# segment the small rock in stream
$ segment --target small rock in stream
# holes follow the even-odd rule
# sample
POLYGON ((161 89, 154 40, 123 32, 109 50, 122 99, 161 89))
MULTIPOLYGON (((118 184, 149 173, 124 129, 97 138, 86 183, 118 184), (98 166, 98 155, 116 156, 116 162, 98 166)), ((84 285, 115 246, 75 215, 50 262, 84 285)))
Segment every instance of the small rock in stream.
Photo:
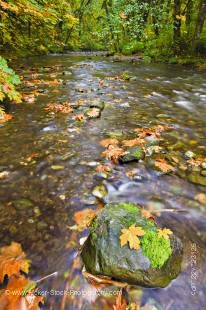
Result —
POLYGON ((139 160, 144 158, 144 152, 142 148, 140 147, 133 147, 128 149, 126 154, 121 157, 120 158, 120 162, 125 163, 136 161, 140 161, 139 160))
POLYGON ((154 288, 157 287, 166 287, 171 281, 177 277, 181 270, 182 254, 183 250, 181 242, 173 233, 166 237, 159 234, 160 227, 155 223, 147 219, 142 215, 140 207, 130 203, 122 203, 118 204, 110 204, 106 205, 99 215, 93 221, 90 228, 90 233, 88 238, 84 244, 81 255, 87 271, 95 275, 102 275, 111 277, 114 279, 131 284, 154 288), (121 247, 120 240, 120 236, 133 225, 145 233, 141 233, 139 238, 140 247, 136 249, 130 248, 128 242, 121 247))

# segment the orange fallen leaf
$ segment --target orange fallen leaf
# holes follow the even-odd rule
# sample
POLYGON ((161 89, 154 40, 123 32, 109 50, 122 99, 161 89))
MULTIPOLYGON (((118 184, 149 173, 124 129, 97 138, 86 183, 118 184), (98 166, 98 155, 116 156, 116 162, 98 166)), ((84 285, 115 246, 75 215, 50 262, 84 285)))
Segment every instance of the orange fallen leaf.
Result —
POLYGON ((24 253, 20 244, 15 242, 12 242, 10 246, 6 246, 1 248, 0 251, 0 283, 4 282, 4 277, 7 275, 9 278, 13 275, 18 275, 20 271, 24 271, 22 272, 28 273, 29 268, 30 264, 30 260, 26 259, 25 258, 25 253, 24 253))
POLYGON ((75 222, 80 230, 85 228, 88 227, 91 222, 96 216, 96 211, 91 209, 84 209, 86 210, 76 212, 73 217, 75 222))
POLYGON ((108 147, 111 145, 113 146, 117 146, 119 143, 119 141, 117 139, 113 138, 110 138, 106 139, 102 139, 104 140, 100 141, 100 145, 107 148, 108 147))
POLYGON ((119 287, 126 287, 127 285, 127 283, 123 283, 118 281, 112 280, 112 278, 105 276, 96 276, 89 273, 85 271, 82 272, 83 275, 87 280, 90 284, 96 288, 101 288, 105 287, 109 285, 111 285, 119 287))
POLYGON ((146 143, 144 139, 138 138, 134 138, 136 139, 128 140, 123 140, 122 143, 125 147, 131 147, 141 145, 141 146, 145 144, 146 143))
POLYGON ((143 236, 145 234, 144 230, 140 227, 135 226, 135 224, 133 224, 127 229, 125 228, 121 230, 122 233, 120 237, 120 241, 121 247, 122 247, 128 243, 131 250, 132 249, 138 250, 140 247, 140 241, 138 237, 141 236, 143 236))
POLYGON ((107 159, 112 160, 113 163, 116 164, 118 163, 119 158, 125 154, 125 151, 121 148, 120 148, 117 146, 109 145, 108 149, 102 153, 102 156, 106 158, 107 159))
POLYGON ((149 211, 145 209, 141 209, 141 215, 147 219, 155 220, 155 218, 149 211))
POLYGON ((73 110, 70 105, 69 103, 57 104, 51 104, 53 103, 46 105, 45 111, 50 112, 61 113, 68 114, 72 112, 73 110))
POLYGON ((113 310, 126 310, 127 305, 126 300, 123 296, 122 293, 122 288, 119 292, 119 293, 115 301, 115 305, 113 305, 113 310))
POLYGON ((96 167, 96 171, 101 173, 102 172, 110 172, 111 170, 111 166, 107 165, 99 165, 96 167))
POLYGON ((39 302, 43 303, 44 298, 42 297, 44 296, 37 296, 32 293, 36 286, 35 282, 29 280, 22 276, 12 276, 7 286, 5 291, 1 294, 0 299, 0 303, 4 305, 5 306, 0 309, 5 310, 14 310, 18 309, 33 310, 39 310, 39 302), (30 289, 31 286, 31 291, 30 289))
POLYGON ((155 162, 155 167, 156 167, 162 171, 162 172, 166 173, 170 172, 174 172, 175 170, 175 168, 171 165, 164 159, 158 158, 160 159, 156 159, 155 162))

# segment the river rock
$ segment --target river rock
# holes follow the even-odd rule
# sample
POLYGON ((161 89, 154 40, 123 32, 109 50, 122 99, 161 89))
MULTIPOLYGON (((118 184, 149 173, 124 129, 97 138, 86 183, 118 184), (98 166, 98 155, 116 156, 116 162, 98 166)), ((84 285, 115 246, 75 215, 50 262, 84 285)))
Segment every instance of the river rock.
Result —
POLYGON ((102 101, 97 101, 95 102, 91 102, 89 105, 90 108, 97 108, 101 110, 102 111, 104 109, 105 105, 106 104, 102 101))
POLYGON ((157 228, 159 228, 154 222, 150 221, 141 215, 140 207, 129 203, 122 203, 120 204, 112 204, 106 205, 102 211, 92 223, 90 229, 90 233, 88 238, 84 244, 81 255, 87 271, 95 275, 102 275, 111 277, 114 279, 131 284, 147 287, 166 287, 173 279, 177 277, 181 269, 182 251, 182 243, 173 233, 167 239, 158 236, 157 228), (139 237, 140 243, 140 248, 136 250, 130 248, 128 243, 121 248, 120 237, 123 228, 128 228, 134 224, 143 229, 145 233, 143 237, 139 237))
POLYGON ((134 161, 139 161, 139 160, 144 158, 144 152, 142 148, 140 147, 133 147, 128 149, 126 154, 121 157, 120 158, 120 162, 125 163, 131 162, 134 161))

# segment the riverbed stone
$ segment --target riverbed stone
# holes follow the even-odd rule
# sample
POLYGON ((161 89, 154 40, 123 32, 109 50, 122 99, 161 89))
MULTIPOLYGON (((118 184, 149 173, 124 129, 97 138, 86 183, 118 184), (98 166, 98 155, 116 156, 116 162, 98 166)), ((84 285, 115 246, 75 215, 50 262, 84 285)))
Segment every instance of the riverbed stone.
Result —
POLYGON ((84 244, 81 255, 87 271, 95 275, 102 275, 111 277, 114 279, 131 284, 147 287, 166 287, 173 279, 177 277, 181 269, 182 251, 182 242, 172 233, 167 241, 162 237, 158 237, 158 228, 157 224, 145 218, 141 213, 140 207, 130 203, 122 203, 118 204, 107 204, 91 224, 89 237, 84 244), (135 225, 143 229, 145 233, 144 237, 140 237, 140 248, 136 250, 129 247, 128 243, 122 247, 120 244, 120 236, 122 233, 122 229, 128 228, 132 225, 135 225))
POLYGON ((140 147, 132 147, 127 150, 126 154, 121 157, 120 158, 120 162, 125 163, 136 161, 140 161, 139 160, 144 158, 144 152, 142 148, 140 147))
POLYGON ((199 172, 193 172, 187 175, 187 176, 190 182, 194 183, 199 185, 206 186, 206 176, 201 175, 199 172))

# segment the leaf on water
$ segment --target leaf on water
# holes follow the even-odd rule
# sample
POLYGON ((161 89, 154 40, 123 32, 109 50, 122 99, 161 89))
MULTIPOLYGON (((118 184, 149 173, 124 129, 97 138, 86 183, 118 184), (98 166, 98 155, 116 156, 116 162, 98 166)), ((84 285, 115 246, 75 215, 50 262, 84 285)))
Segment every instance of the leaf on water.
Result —
POLYGON ((140 145, 141 146, 145 144, 146 143, 144 139, 138 138, 134 138, 136 139, 128 140, 123 140, 122 143, 125 147, 129 147, 138 146, 140 145))
POLYGON ((206 194, 204 193, 200 193, 195 196, 195 200, 196 200, 202 204, 205 204, 206 206, 206 194))
MULTIPOLYGON (((139 305, 135 303, 131 303, 129 306, 129 310, 140 310, 141 309, 139 305)), ((145 310, 146 310, 146 309, 145 308, 145 310)))
POLYGON ((20 271, 24 271, 22 272, 28 273, 29 268, 30 264, 30 260, 26 259, 25 258, 25 253, 24 253, 20 244, 15 242, 12 242, 10 246, 6 246, 1 248, 0 251, 0 283, 4 282, 4 277, 7 275, 9 278, 13 275, 18 275, 20 271))
POLYGON ((109 277, 105 276, 96 276, 89 273, 85 271, 82 272, 83 275, 90 284, 96 288, 101 288, 105 287, 109 285, 111 285, 119 287, 126 287, 127 285, 127 283, 124 283, 113 280, 109 277))
POLYGON ((119 163, 118 162, 119 158, 125 154, 125 151, 121 148, 120 148, 117 146, 109 145, 108 149, 102 153, 102 156, 109 160, 113 160, 111 161, 115 164, 119 163))
POLYGON ((88 227, 91 222, 96 216, 97 212, 94 210, 88 208, 82 211, 76 212, 73 217, 75 222, 77 225, 77 229, 80 230, 84 229, 84 228, 88 227))
POLYGON ((91 110, 87 112, 87 116, 90 118, 96 118, 100 116, 100 112, 98 108, 95 108, 91 109, 91 110))
POLYGON ((162 237, 168 240, 170 235, 174 234, 173 233, 170 229, 166 228, 162 229, 158 229, 158 236, 161 237, 162 237))
POLYGON ((102 139, 104 140, 100 141, 100 145, 106 148, 108 148, 111 144, 112 146, 116 146, 120 143, 119 142, 117 139, 113 138, 110 138, 106 139, 102 139))
POLYGON ((170 172, 174 172, 175 170, 176 169, 165 160, 166 159, 158 158, 160 159, 156 159, 155 162, 155 167, 156 167, 162 171, 162 172, 166 173, 170 172))
POLYGON ((99 165, 96 167, 96 171, 100 173, 103 172, 110 172, 112 168, 110 167, 112 166, 106 165, 99 165))
POLYGON ((127 305, 126 300, 122 294, 122 288, 119 292, 118 296, 117 296, 115 301, 115 305, 113 305, 113 310, 126 310, 127 305))
POLYGON ((69 113, 73 112, 73 110, 70 105, 69 103, 57 104, 49 103, 51 104, 49 104, 45 107, 45 111, 50 112, 58 113, 69 114, 69 113))
POLYGON ((2 309, 8 310, 21 309, 35 310, 39 310, 39 302, 43 303, 44 299, 43 296, 37 296, 32 293, 36 286, 35 282, 29 280, 22 276, 12 276, 5 291, 1 294, 0 299, 0 304, 5 306, 2 309))
POLYGON ((120 241, 121 247, 122 247, 128 243, 131 250, 132 249, 138 250, 140 247, 140 241, 138 237, 141 236, 142 236, 145 234, 144 230, 140 227, 135 226, 135 224, 134 224, 127 229, 125 229, 125 228, 121 230, 122 233, 120 237, 120 241))

